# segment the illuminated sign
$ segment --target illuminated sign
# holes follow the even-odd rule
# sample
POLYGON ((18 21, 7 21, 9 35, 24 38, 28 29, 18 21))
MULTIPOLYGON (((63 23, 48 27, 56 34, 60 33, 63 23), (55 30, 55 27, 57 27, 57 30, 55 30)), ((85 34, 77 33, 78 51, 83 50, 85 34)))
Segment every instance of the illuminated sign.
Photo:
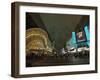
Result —
POLYGON ((85 32, 83 31, 76 33, 76 38, 77 42, 81 42, 86 41, 86 39, 85 32))

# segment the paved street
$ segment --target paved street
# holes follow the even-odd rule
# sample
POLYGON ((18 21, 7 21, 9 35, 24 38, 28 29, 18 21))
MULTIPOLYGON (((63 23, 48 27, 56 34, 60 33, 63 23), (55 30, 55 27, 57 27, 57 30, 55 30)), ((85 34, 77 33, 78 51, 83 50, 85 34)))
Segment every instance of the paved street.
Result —
POLYGON ((71 54, 67 56, 32 56, 27 58, 26 62, 26 66, 28 67, 41 66, 53 66, 58 65, 56 66, 61 65, 72 65, 85 64, 89 64, 89 55, 80 55, 76 56, 71 54))

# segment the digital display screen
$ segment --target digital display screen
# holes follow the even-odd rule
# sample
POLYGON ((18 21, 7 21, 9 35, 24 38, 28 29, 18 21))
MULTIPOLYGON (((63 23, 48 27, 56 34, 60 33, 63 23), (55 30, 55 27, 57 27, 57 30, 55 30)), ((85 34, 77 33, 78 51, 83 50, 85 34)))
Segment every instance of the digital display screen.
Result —
POLYGON ((86 39, 85 32, 83 31, 76 33, 76 38, 77 42, 81 42, 86 41, 86 39))

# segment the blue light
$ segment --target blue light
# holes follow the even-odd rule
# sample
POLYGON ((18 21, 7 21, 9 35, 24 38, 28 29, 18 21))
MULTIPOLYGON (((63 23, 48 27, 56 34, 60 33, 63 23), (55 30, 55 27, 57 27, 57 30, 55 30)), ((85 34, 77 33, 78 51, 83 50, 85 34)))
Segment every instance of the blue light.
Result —
POLYGON ((87 41, 86 42, 82 41, 79 43, 77 43, 76 34, 76 32, 72 32, 72 37, 71 38, 67 43, 67 44, 71 44, 69 45, 76 48, 81 45, 86 45, 90 46, 90 34, 87 24, 86 26, 85 24, 84 29, 86 36, 87 41))
POLYGON ((75 44, 76 44, 76 37, 75 32, 72 32, 72 43, 75 44))
POLYGON ((87 44, 89 47, 90 43, 90 35, 89 30, 87 24, 84 28, 87 40, 87 44))
POLYGON ((76 40, 76 36, 75 32, 72 32, 72 37, 71 42, 72 40, 71 44, 75 47, 77 47, 76 40))

